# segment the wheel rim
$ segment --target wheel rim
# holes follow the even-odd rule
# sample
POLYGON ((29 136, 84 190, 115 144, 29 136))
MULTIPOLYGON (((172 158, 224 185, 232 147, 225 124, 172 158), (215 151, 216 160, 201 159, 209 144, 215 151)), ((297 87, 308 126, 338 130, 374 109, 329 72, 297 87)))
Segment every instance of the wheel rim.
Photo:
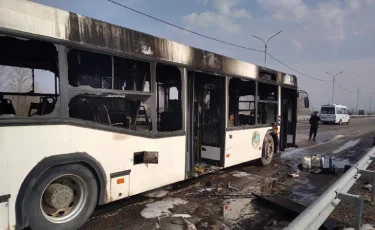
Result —
POLYGON ((268 159, 272 157, 273 155, 274 148, 273 143, 273 141, 269 139, 267 140, 266 155, 266 159, 268 159))
POLYGON ((40 209, 43 216, 49 221, 53 223, 59 224, 68 222, 77 217, 82 210, 85 205, 87 201, 88 193, 87 185, 81 177, 74 175, 62 175, 50 182, 45 188, 41 196, 40 201, 40 209))

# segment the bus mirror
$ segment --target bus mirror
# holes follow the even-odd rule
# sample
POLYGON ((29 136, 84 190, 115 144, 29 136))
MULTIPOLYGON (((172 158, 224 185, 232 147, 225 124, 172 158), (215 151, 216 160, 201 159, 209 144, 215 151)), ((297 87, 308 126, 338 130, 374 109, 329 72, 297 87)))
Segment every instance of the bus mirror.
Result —
POLYGON ((305 108, 309 108, 309 99, 310 98, 306 97, 304 99, 304 104, 305 108))

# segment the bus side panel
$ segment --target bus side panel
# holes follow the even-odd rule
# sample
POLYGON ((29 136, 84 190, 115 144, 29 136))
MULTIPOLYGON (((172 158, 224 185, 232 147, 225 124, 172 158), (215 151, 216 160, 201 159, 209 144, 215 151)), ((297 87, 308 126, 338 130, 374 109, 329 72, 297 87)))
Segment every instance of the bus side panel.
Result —
POLYGON ((226 140, 225 163, 225 167, 229 167, 235 165, 260 158, 262 152, 261 148, 263 144, 263 140, 267 132, 271 128, 266 127, 264 128, 248 129, 240 130, 226 131, 226 140))
POLYGON ((184 180, 185 174, 185 136, 180 136, 158 139, 139 137, 67 125, 50 125, 46 126, 26 126, 0 127, 0 154, 1 160, 0 175, 2 175, 0 182, 0 194, 10 194, 9 205, 10 214, 9 221, 12 227, 15 223, 15 202, 20 187, 28 173, 44 158, 49 156, 79 152, 85 152, 94 157, 103 168, 105 172, 107 181, 106 192, 110 195, 110 174, 127 170, 131 170, 130 175, 130 196, 139 193, 172 183, 184 180), (134 165, 134 152, 153 151, 158 152, 158 163, 145 165, 144 163, 134 165))

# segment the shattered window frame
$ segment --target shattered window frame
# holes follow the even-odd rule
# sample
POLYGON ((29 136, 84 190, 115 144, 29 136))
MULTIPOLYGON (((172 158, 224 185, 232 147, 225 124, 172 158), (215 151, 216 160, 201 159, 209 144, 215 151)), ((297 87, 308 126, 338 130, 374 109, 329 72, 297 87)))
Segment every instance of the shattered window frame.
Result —
POLYGON ((268 126, 277 121, 279 106, 279 85, 275 82, 257 81, 257 86, 256 109, 256 118, 257 116, 256 123, 257 125, 266 126, 268 126), (267 91, 273 93, 273 95, 269 95, 265 97, 263 96, 265 96, 264 92, 268 92, 264 89, 271 89, 269 88, 274 88, 273 90, 269 90, 267 91), (275 111, 271 112, 267 112, 265 107, 270 107, 275 111), (265 118, 262 114, 266 114, 265 118))
POLYGON ((184 109, 183 95, 185 85, 183 83, 184 78, 183 73, 178 66, 169 64, 156 63, 155 68, 155 80, 156 90, 155 94, 156 98, 156 115, 157 133, 173 133, 180 132, 184 131, 184 117, 183 113, 184 109), (176 97, 171 97, 171 89, 175 88, 177 93, 176 97), (165 76, 165 69, 170 69, 171 71, 165 76), (178 119, 175 119, 174 122, 163 122, 165 121, 174 120, 172 119, 177 116, 178 119), (169 103, 175 101, 174 105, 172 107, 169 103))
MULTIPOLYGON (((106 127, 118 131, 123 130, 144 133, 150 133, 154 132, 152 125, 152 105, 144 106, 152 101, 152 92, 148 92, 124 89, 115 89, 115 78, 116 74, 115 64, 115 60, 132 63, 133 62, 141 63, 147 67, 144 80, 149 80, 149 90, 152 84, 151 79, 151 63, 146 61, 137 60, 125 57, 121 57, 108 54, 103 54, 92 51, 84 51, 88 54, 100 55, 104 58, 110 60, 111 83, 110 87, 100 88, 94 88, 88 85, 74 86, 68 85, 68 97, 69 119, 75 120, 91 124, 95 126, 106 127), (138 123, 144 122, 143 126, 138 123), (76 111, 83 110, 80 112, 76 111), (142 126, 143 130, 140 129, 142 126)), ((80 51, 80 49, 75 48, 71 49, 80 51)), ((70 63, 68 62, 68 68, 70 63)))
POLYGON ((28 120, 44 118, 58 118, 60 115, 60 91, 59 50, 58 44, 48 41, 34 39, 30 39, 4 34, 0 34, 1 43, 0 47, 3 52, 0 55, 0 67, 2 70, 0 74, 0 86, 12 87, 13 86, 14 90, 4 90, 0 88, 0 119, 4 121, 17 119, 28 120), (27 81, 30 85, 24 86, 27 81), (9 75, 13 75, 14 79, 9 75), (38 81, 40 77, 42 81, 38 81))
POLYGON ((255 128, 252 126, 256 125, 255 117, 256 111, 256 87, 257 81, 253 79, 246 78, 232 77, 228 77, 228 109, 227 114, 228 118, 227 121, 227 128, 231 129, 234 128, 255 128), (234 119, 233 124, 230 120, 231 113, 234 113, 234 119), (241 104, 246 104, 248 108, 241 109, 241 104), (236 102, 234 105, 232 102, 234 99, 236 102), (241 122, 241 120, 244 121, 246 118, 246 122, 241 122), (251 117, 253 111, 253 120, 251 117), (249 91, 249 87, 253 87, 249 91), (251 93, 245 95, 244 93, 251 93), (253 100, 248 99, 252 97, 253 100), (243 114, 245 116, 239 116, 243 114), (232 98, 235 97, 235 99, 232 98), (248 113, 248 115, 245 114, 248 113))

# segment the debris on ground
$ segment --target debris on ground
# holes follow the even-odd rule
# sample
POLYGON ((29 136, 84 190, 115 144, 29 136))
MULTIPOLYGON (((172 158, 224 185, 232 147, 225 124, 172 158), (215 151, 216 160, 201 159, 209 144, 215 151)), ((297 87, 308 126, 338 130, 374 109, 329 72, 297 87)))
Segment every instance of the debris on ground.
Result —
POLYGON ((159 218, 159 226, 161 230, 197 230, 197 229, 194 224, 191 223, 182 217, 165 217, 163 218, 159 218))
POLYGON ((300 177, 299 176, 299 174, 294 173, 290 173, 290 174, 287 175, 294 178, 300 177))
MULTIPOLYGON (((375 229, 372 225, 368 224, 364 224, 360 229, 361 230, 375 230, 375 229)), ((354 230, 354 228, 345 228, 342 230, 354 230)))
POLYGON ((152 203, 146 204, 146 208, 144 208, 141 212, 141 216, 145 218, 154 218, 164 216, 168 216, 172 213, 168 210, 171 209, 175 205, 183 204, 187 204, 187 201, 183 200, 180 198, 168 198, 163 200, 152 203))
POLYGON ((251 176, 251 174, 244 172, 235 171, 232 175, 235 177, 239 177, 239 178, 243 177, 247 177, 251 176))
POLYGON ((369 191, 372 191, 372 185, 370 184, 366 184, 368 185, 365 185, 361 188, 363 188, 369 191))
POLYGON ((144 194, 144 196, 152 198, 160 198, 165 196, 170 192, 166 190, 157 190, 155 191, 154 191, 144 194))

